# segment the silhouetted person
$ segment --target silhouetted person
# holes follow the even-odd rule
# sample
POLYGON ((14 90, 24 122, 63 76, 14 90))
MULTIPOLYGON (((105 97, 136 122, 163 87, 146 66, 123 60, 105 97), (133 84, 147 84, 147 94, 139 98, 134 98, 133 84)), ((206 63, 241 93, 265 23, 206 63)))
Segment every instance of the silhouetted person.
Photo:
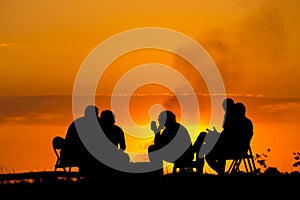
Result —
POLYGON ((191 139, 187 129, 182 125, 176 121, 176 117, 174 113, 168 110, 160 112, 158 119, 159 124, 157 128, 155 120, 151 122, 151 129, 155 135, 154 140, 154 144, 148 147, 148 151, 150 162, 154 164, 153 166, 160 167, 157 172, 162 175, 163 171, 163 160, 174 164, 179 163, 191 162, 194 158, 191 139))
POLYGON ((100 123, 101 127, 104 132, 106 136, 116 147, 121 149, 124 151, 126 148, 125 135, 123 131, 119 126, 115 125, 115 117, 114 113, 110 110, 103 110, 100 115, 100 123))
POLYGON ((123 159, 127 162, 129 163, 130 162, 130 158, 128 154, 124 152, 126 149, 125 134, 121 127, 115 124, 115 117, 114 113, 110 110, 103 110, 100 115, 100 120, 99 118, 100 125, 104 133, 111 143, 115 145, 117 150, 118 150, 120 157, 116 159, 123 159))
MULTIPOLYGON (((224 111, 224 115, 222 127, 223 127, 223 129, 217 142, 215 149, 219 147, 221 148, 221 151, 228 146, 231 146, 232 143, 235 138, 235 129, 234 131, 237 122, 236 119, 236 112, 235 103, 233 99, 229 98, 225 98, 222 103, 222 107, 224 111)), ((213 132, 218 130, 214 128, 213 132)), ((211 130, 207 129, 208 132, 211 132, 211 130)))
POLYGON ((233 99, 229 98, 225 98, 222 103, 222 107, 224 111, 224 115, 222 127, 223 127, 223 131, 225 131, 233 127, 234 121, 234 109, 235 103, 233 99))
POLYGON ((236 102, 235 107, 236 125, 234 126, 235 138, 233 139, 234 145, 232 143, 232 152, 229 152, 229 154, 234 154, 236 151, 238 154, 242 154, 242 155, 246 153, 249 147, 251 139, 252 139, 254 133, 252 121, 247 117, 246 116, 246 108, 244 104, 240 102, 236 102))
MULTIPOLYGON (((225 111, 222 125, 223 129, 217 144, 212 151, 216 151, 212 153, 218 152, 217 147, 221 151, 222 151, 224 144, 228 138, 227 138, 230 134, 230 130, 233 126, 234 122, 234 100, 230 98, 225 98, 222 103, 223 110, 225 111)), ((196 157, 197 166, 196 168, 198 173, 203 173, 204 163, 205 163, 204 156, 205 155, 199 155, 200 152, 199 152, 202 145, 204 143, 207 132, 200 132, 193 146, 196 157)), ((226 160, 217 160, 216 161, 215 156, 210 156, 212 157, 210 160, 209 156, 208 157, 208 161, 207 161, 212 167, 218 171, 222 171, 224 167, 225 170, 225 168, 226 160)), ((206 130, 211 134, 215 134, 218 132, 217 131, 214 126, 214 130, 212 131, 208 129, 206 130)), ((218 154, 220 153, 215 153, 218 154)))
POLYGON ((219 139, 211 151, 206 155, 205 159, 211 168, 215 170, 219 175, 223 175, 225 173, 226 159, 245 154, 249 146, 251 139, 253 135, 253 125, 250 119, 245 116, 246 110, 245 106, 239 102, 234 104, 233 105, 231 101, 231 105, 227 104, 226 112, 230 112, 230 114, 225 114, 226 118, 224 119, 225 125, 222 131, 219 139))
POLYGON ((82 130, 86 135, 90 131, 96 126, 99 126, 99 110, 95 105, 90 105, 85 108, 84 116, 80 117, 72 122, 68 127, 65 139, 65 145, 61 153, 62 160, 66 160, 68 162, 78 163, 79 171, 82 175, 87 175, 92 173, 96 173, 98 169, 102 165, 97 159, 92 156, 83 143, 79 135, 79 131, 77 130, 82 130))
MULTIPOLYGON (((224 116, 223 123, 222 125, 223 129, 220 134, 220 136, 217 142, 211 151, 205 157, 205 159, 209 166, 214 170, 220 175, 223 175, 225 171, 226 161, 226 151, 229 151, 229 148, 233 142, 232 140, 234 133, 234 126, 236 122, 235 119, 235 107, 234 109, 235 104, 234 100, 230 98, 225 98, 222 103, 222 107, 224 111, 224 116)), ((215 134, 218 132, 217 131, 214 127, 214 130, 211 130, 207 129, 209 135, 210 134, 215 134)))

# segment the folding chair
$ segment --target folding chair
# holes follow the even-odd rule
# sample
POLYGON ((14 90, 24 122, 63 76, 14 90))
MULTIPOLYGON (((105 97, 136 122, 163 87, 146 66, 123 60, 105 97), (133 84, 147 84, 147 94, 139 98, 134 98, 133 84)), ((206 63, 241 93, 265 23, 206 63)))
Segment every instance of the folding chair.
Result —
POLYGON ((198 155, 200 148, 204 141, 206 134, 206 132, 201 132, 198 136, 196 140, 193 145, 193 148, 194 160, 186 163, 176 163, 174 164, 172 173, 178 173, 195 172, 201 174, 203 173, 204 160, 198 159, 198 155))
POLYGON ((57 136, 53 138, 52 142, 52 146, 54 151, 57 158, 55 164, 54 169, 55 173, 59 168, 63 169, 63 170, 66 174, 67 178, 70 178, 70 174, 72 170, 72 168, 77 167, 78 169, 78 164, 69 162, 65 162, 61 157, 61 151, 64 146, 65 141, 64 138, 60 137, 61 136, 57 136))
POLYGON ((257 171, 253 155, 252 152, 250 144, 247 150, 244 154, 227 158, 227 160, 232 160, 232 161, 229 168, 225 173, 226 175, 230 175, 237 174, 240 172, 242 172, 241 167, 241 163, 243 162, 246 173, 257 175, 258 171, 257 171))
POLYGON ((201 173, 203 173, 203 169, 199 163, 196 161, 195 160, 185 163, 180 164, 176 163, 173 166, 172 174, 173 173, 188 173, 195 172, 203 174, 201 173))

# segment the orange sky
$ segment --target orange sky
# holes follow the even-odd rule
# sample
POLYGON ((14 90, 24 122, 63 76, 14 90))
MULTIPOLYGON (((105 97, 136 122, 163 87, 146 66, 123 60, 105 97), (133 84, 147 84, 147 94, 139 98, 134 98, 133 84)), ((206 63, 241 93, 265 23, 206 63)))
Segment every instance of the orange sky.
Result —
MULTIPOLYGON (((292 152, 300 150, 300 137, 297 131, 300 127, 300 92, 298 88, 300 84, 300 62, 298 53, 300 49, 300 3, 296 0, 253 1, 237 0, 229 1, 213 0, 209 1, 173 0, 144 2, 135 0, 121 1, 98 1, 94 0, 65 2, 45 0, 12 1, 2 0, 0 4, 0 81, 0 172, 50 170, 54 168, 55 156, 51 146, 51 139, 56 135, 64 136, 68 126, 72 119, 72 94, 75 78, 82 63, 92 50, 100 43, 111 36, 130 29, 146 27, 161 27, 178 31, 192 38, 202 45, 214 61, 223 79, 227 95, 246 104, 248 117, 253 120, 255 133, 252 142, 253 153, 263 153, 270 148, 267 165, 276 167, 282 171, 297 170, 291 166, 294 161, 292 152)), ((121 56, 108 67, 98 83, 96 103, 102 109, 110 107, 110 97, 118 80, 133 67, 147 63, 161 63, 176 70, 189 81, 197 96, 201 113, 200 129, 209 126, 210 104, 207 87, 202 79, 192 66, 178 56, 167 52, 156 50, 139 50, 121 56)), ((149 84, 139 88, 131 98, 129 109, 134 122, 145 127, 152 116, 147 113, 153 104, 159 104, 179 111, 178 99, 170 96, 171 91, 166 87, 149 84), (146 96, 155 94, 160 96, 146 96)), ((129 150, 144 151, 148 143, 138 142, 128 136, 127 140, 129 150)), ((192 131, 194 124, 185 124, 192 131)), ((135 83, 128 81, 128 87, 135 83)), ((128 95, 125 90, 122 95, 128 95)), ((123 116, 117 116, 117 121, 123 116)))

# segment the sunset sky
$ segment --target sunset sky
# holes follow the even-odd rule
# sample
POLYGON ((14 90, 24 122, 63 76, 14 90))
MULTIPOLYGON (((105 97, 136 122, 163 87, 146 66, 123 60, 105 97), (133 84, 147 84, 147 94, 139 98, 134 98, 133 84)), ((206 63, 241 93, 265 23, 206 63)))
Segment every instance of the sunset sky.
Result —
MULTIPOLYGON (((227 96, 244 103, 247 109, 247 115, 254 123, 254 135, 251 143, 253 152, 259 154, 264 153, 270 148, 266 164, 284 171, 300 170, 291 166, 295 161, 292 153, 300 150, 300 61, 299 57, 300 47, 300 1, 294 0, 282 1, 278 0, 268 1, 232 0, 228 1, 216 0, 163 0, 144 1, 130 0, 121 1, 111 0, 77 0, 73 1, 37 0, 1 0, 0 5, 0 143, 0 173, 54 170, 55 156, 51 144, 52 138, 57 135, 64 137, 69 124, 73 121, 72 104, 73 88, 82 63, 99 44, 113 36, 127 30, 146 27, 158 27, 173 30, 186 35, 196 41, 203 47, 214 62, 223 80, 227 96)), ((151 119, 157 119, 156 111, 163 107, 173 110, 194 136, 200 131, 215 125, 210 123, 211 107, 210 95, 204 80, 190 63, 173 53, 155 49, 143 49, 126 53, 112 62, 99 79, 96 94, 96 105, 101 109, 112 108, 111 101, 115 87, 120 79, 129 81, 122 86, 131 90, 136 81, 125 79, 128 71, 133 72, 134 67, 149 63, 158 63, 169 67, 187 80, 196 94, 201 115, 199 124, 188 123, 194 119, 194 115, 188 116, 186 120, 181 118, 180 105, 177 95, 168 86, 150 83, 138 87, 133 94, 124 89, 115 95, 119 102, 130 95, 130 101, 128 107, 132 120, 139 126, 149 127, 151 119)), ((135 152, 144 152, 151 141, 151 128, 142 133, 122 121, 123 114, 116 110, 112 110, 117 113, 116 121, 126 132, 128 151, 135 152), (136 139, 137 135, 145 136, 142 140, 136 139)), ((168 80, 183 92, 186 84, 170 76, 163 76, 165 71, 156 70, 158 78, 168 80)), ((153 74, 146 72, 138 78, 148 80, 153 74)), ((108 48, 107 54, 99 55, 99 61, 110 53, 108 48)), ((182 48, 186 48, 186 44, 182 44, 182 48)), ((206 167, 207 172, 213 171, 206 167)))

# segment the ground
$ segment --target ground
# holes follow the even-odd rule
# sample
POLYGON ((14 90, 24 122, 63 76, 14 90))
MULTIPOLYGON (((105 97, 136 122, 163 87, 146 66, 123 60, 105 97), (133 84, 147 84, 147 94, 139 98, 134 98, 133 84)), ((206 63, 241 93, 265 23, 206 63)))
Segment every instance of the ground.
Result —
POLYGON ((297 198, 300 178, 299 174, 255 175, 251 175, 243 174, 227 176, 220 176, 208 174, 200 175, 196 173, 160 175, 148 173, 149 174, 125 174, 110 176, 105 176, 96 178, 73 180, 69 181, 62 179, 57 179, 49 176, 46 178, 30 182, 22 180, 12 182, 4 181, 0 184, 0 194, 5 196, 26 198, 39 197, 70 197, 87 196, 119 198, 136 198, 140 199, 145 198, 151 198, 174 197, 183 196, 187 198, 196 196, 201 197, 215 198, 220 196, 223 198, 240 198, 244 197, 248 199, 252 197, 255 198, 261 198, 282 197, 286 198, 290 197, 297 198))

